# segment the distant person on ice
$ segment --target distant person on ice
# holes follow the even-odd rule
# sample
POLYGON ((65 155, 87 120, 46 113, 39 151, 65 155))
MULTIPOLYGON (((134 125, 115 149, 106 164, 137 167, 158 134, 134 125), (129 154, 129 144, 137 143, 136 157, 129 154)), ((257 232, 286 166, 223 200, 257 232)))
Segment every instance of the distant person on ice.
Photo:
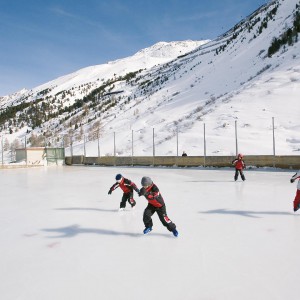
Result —
MULTIPOLYGON (((300 207, 300 180, 298 180, 296 195, 294 199, 293 205, 294 207, 294 212, 296 212, 300 207)), ((298 172, 294 174, 290 180, 290 181, 292 184, 295 180, 300 179, 300 169, 298 172)))
POLYGON ((235 173, 234 180, 236 181, 238 178, 239 173, 243 181, 245 181, 245 177, 243 172, 243 168, 244 170, 246 166, 244 161, 243 160, 243 156, 242 154, 238 154, 238 157, 232 161, 232 163, 235 167, 235 173))
POLYGON ((185 156, 187 156, 187 154, 184 150, 182 154, 183 158, 185 156))
POLYGON ((176 237, 178 236, 178 232, 176 229, 176 225, 171 221, 167 215, 165 203, 163 198, 157 186, 152 182, 151 178, 147 177, 143 177, 141 181, 142 188, 140 190, 139 196, 144 196, 148 200, 148 204, 144 211, 143 217, 143 221, 145 226, 143 233, 146 234, 152 231, 153 223, 152 219, 152 215, 156 212, 160 220, 165 227, 176 237))
POLYGON ((123 195, 120 204, 120 211, 124 210, 126 206, 126 200, 130 204, 132 208, 136 205, 136 202, 133 197, 133 190, 135 190, 139 195, 139 190, 136 185, 135 183, 128 179, 123 177, 121 174, 117 174, 115 178, 116 179, 116 183, 109 189, 108 194, 110 195, 113 191, 119 187, 123 190, 123 195))

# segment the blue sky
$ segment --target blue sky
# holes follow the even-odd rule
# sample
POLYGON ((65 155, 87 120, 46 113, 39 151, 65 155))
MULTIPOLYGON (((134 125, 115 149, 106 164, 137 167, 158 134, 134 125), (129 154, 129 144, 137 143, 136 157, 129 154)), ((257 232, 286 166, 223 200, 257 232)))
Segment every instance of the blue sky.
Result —
POLYGON ((0 97, 15 92, 23 88, 31 89, 41 84, 84 67, 103 63, 132 55, 140 50, 161 41, 195 40, 212 39, 223 33, 267 1, 263 0, 216 0, 212 1, 196 0, 96 0, 75 1, 67 0, 62 1, 54 0, 0 0, 0 97))

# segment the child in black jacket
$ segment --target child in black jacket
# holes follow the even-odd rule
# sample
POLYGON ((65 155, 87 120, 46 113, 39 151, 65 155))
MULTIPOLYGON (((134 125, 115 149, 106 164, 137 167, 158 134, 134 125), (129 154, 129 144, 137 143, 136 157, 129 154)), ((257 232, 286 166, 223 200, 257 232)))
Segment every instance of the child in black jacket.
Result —
POLYGON ((133 197, 133 190, 134 190, 138 193, 139 193, 139 189, 137 187, 135 183, 128 179, 123 177, 121 174, 117 174, 116 177, 116 182, 109 190, 108 194, 110 195, 113 191, 119 187, 123 190, 123 195, 120 204, 120 211, 124 210, 126 206, 126 201, 133 207, 137 204, 133 197))
POLYGON ((139 196, 144 196, 148 200, 148 204, 144 211, 143 220, 145 226, 144 233, 145 234, 149 233, 152 229, 153 225, 152 216, 155 212, 157 213, 159 218, 162 223, 168 230, 172 232, 175 237, 179 236, 178 235, 178 231, 176 229, 176 225, 168 218, 165 205, 164 200, 157 186, 152 182, 151 178, 147 177, 142 177, 141 183, 143 187, 140 189, 139 196))

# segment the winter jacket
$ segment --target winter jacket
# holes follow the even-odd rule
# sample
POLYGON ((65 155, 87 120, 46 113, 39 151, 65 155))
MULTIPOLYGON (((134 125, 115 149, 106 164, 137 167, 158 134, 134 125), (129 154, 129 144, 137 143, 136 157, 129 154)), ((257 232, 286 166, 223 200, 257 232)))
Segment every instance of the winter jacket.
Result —
POLYGON ((122 181, 120 183, 116 182, 110 189, 112 191, 118 188, 119 186, 123 191, 125 193, 130 193, 134 190, 138 193, 139 193, 139 189, 137 187, 135 183, 134 183, 130 180, 126 178, 122 178, 122 181))
POLYGON ((235 167, 237 170, 241 170, 245 168, 246 166, 243 160, 242 159, 238 159, 238 158, 234 160, 233 159, 232 163, 235 167))
POLYGON ((140 189, 139 197, 140 196, 145 196, 145 198, 149 201, 147 202, 155 207, 163 207, 161 206, 165 205, 163 198, 157 186, 154 183, 145 189, 144 187, 140 189))
MULTIPOLYGON (((300 179, 300 170, 292 176, 291 180, 292 184, 296 179, 300 179)), ((300 190, 300 180, 298 180, 297 189, 300 190)))

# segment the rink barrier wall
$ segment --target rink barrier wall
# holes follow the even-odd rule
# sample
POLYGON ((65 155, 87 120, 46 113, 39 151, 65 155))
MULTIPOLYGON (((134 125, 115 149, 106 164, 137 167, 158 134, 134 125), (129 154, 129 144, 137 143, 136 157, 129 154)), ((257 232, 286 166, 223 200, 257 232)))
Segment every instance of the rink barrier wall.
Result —
MULTIPOLYGON (((65 157, 65 165, 89 165, 112 166, 167 166, 190 167, 232 167, 231 163, 235 156, 189 156, 185 157, 169 156, 143 156, 123 157, 119 156, 89 157, 85 157, 81 155, 79 156, 65 157)), ((300 169, 300 156, 285 156, 263 155, 251 155, 243 157, 247 167, 273 167, 287 169, 300 169)))

